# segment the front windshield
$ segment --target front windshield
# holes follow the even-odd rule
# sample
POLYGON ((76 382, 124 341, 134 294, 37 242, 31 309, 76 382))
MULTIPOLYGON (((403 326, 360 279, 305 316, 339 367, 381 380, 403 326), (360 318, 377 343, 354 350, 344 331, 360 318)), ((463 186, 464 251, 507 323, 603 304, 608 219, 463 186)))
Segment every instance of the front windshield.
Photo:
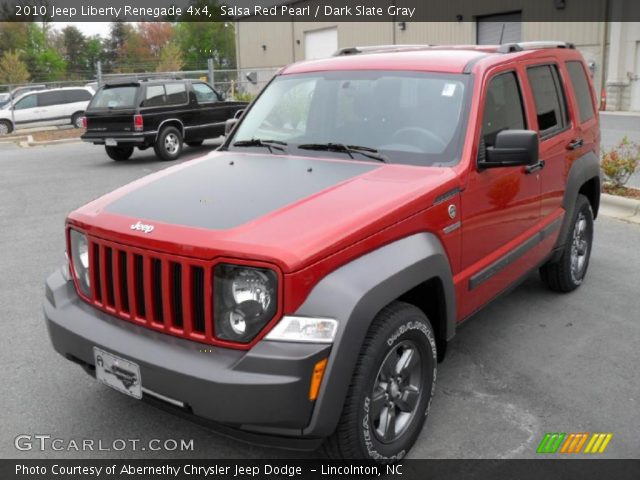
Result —
MULTIPOLYGON (((466 118, 469 75, 397 71, 333 71, 278 76, 267 88, 244 117, 229 145, 230 150, 257 139, 286 142, 286 152, 307 155, 319 155, 305 148, 309 145, 336 144, 365 147, 376 150, 390 162, 420 165, 449 165, 458 162, 462 135, 466 118)), ((331 156, 340 156, 341 152, 331 151, 331 156)))

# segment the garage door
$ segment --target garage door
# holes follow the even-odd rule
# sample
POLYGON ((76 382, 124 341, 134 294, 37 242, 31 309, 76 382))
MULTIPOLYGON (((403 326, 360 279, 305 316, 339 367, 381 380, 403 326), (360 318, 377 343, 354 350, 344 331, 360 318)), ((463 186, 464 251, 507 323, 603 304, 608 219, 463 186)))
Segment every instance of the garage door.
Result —
POLYGON ((338 48, 338 37, 337 28, 332 28, 320 30, 304 32, 305 52, 305 59, 314 59, 330 57, 338 48))
POLYGON ((516 13, 504 14, 477 17, 477 44, 488 44, 490 45, 504 43, 521 42, 521 36, 522 27, 521 18, 521 12, 516 13))

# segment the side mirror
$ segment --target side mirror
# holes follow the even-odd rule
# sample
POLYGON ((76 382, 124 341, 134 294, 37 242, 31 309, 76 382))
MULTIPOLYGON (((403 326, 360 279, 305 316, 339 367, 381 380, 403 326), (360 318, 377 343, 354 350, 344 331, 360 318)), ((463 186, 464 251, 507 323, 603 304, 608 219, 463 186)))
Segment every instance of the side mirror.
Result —
POLYGON ((539 146, 539 140, 537 132, 529 130, 503 130, 496 135, 495 145, 486 148, 484 161, 478 161, 478 167, 482 169, 487 168, 491 168, 515 166, 526 166, 533 165, 539 162, 538 154, 539 146))

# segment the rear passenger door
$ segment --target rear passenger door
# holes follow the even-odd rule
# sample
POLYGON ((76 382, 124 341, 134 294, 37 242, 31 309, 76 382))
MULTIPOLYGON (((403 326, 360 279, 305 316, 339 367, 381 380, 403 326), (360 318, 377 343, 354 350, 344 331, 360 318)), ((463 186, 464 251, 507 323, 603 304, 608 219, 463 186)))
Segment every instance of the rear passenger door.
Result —
POLYGON ((565 181, 570 165, 570 159, 575 150, 580 150, 579 141, 573 130, 571 117, 568 106, 567 97, 563 84, 562 72, 558 64, 554 63, 526 65, 527 79, 535 108, 534 119, 537 125, 532 125, 532 129, 537 129, 540 136, 540 159, 545 162, 545 166, 540 172, 542 194, 541 211, 542 217, 550 220, 550 216, 561 215, 565 181))

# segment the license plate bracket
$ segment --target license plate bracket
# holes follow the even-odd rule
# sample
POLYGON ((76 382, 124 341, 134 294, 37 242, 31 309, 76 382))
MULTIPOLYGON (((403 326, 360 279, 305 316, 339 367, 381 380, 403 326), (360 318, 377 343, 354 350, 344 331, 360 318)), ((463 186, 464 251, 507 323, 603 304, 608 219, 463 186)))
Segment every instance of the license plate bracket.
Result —
POLYGON ((114 389, 137 399, 142 399, 142 385, 139 365, 134 362, 125 359, 96 347, 93 348, 96 371, 96 379, 108 386, 114 389))

